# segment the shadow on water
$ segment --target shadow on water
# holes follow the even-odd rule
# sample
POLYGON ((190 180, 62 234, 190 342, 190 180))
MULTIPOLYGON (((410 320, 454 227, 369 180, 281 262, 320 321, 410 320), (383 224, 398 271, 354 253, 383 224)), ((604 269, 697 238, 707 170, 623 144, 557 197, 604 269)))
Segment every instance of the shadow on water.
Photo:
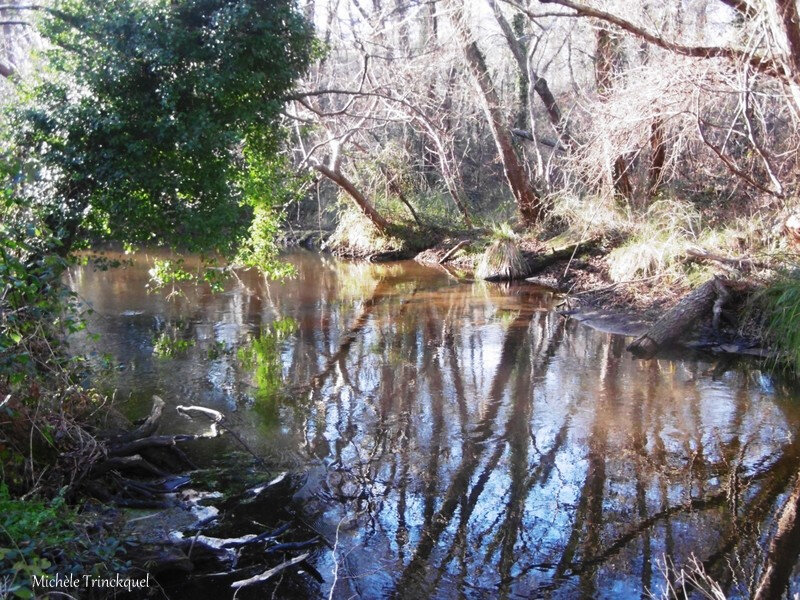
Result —
MULTIPOLYGON (((142 253, 127 267, 102 273, 85 266, 70 273, 70 285, 95 308, 89 330, 102 336, 95 346, 85 338, 74 343, 109 354, 118 367, 108 381, 133 415, 144 413, 154 392, 175 404, 199 404, 226 412, 244 442, 273 467, 303 473, 305 482, 294 498, 306 521, 332 544, 314 555, 313 564, 326 581, 311 590, 320 596, 349 597, 645 597, 664 588, 663 558, 681 567, 694 554, 732 597, 749 595, 780 505, 792 484, 800 456, 797 396, 753 363, 741 364, 694 357, 639 361, 626 354, 624 337, 593 331, 552 312, 553 296, 529 285, 461 284, 442 271, 410 263, 379 265, 348 263, 304 253, 291 255, 299 276, 278 285, 247 271, 221 295, 190 287, 172 298, 144 292, 150 257, 142 253), (188 342, 166 357, 152 352, 164 331, 188 342)), ((193 448, 199 460, 213 460, 237 448, 224 437, 193 448)), ((166 427, 188 427, 175 415, 166 427)))

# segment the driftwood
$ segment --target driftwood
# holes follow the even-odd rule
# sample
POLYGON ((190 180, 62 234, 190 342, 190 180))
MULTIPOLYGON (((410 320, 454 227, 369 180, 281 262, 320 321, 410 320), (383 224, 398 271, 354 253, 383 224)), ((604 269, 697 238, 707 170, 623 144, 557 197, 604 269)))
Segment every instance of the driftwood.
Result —
POLYGON ((444 264, 450 260, 455 254, 459 250, 470 243, 470 240, 463 240, 459 242, 443 255, 441 259, 437 263, 441 265, 444 264))
POLYGON ((755 269, 772 269, 765 262, 745 257, 729 257, 713 253, 701 248, 694 247, 687 249, 686 254, 688 259, 700 262, 708 261, 717 263, 730 270, 747 271, 755 269))
POLYGON ((784 597, 792 573, 797 560, 800 547, 800 485, 800 476, 798 476, 793 489, 782 510, 775 534, 770 543, 764 568, 753 598, 757 600, 767 600, 784 597))
MULTIPOLYGON (((179 406, 175 408, 183 414, 189 415, 193 412, 199 412, 209 417, 212 421, 209 431, 202 434, 152 435, 135 439, 131 441, 119 444, 112 444, 108 451, 110 457, 122 457, 137 454, 142 451, 153 448, 173 448, 176 444, 201 439, 218 437, 220 434, 217 424, 223 420, 224 416, 218 411, 200 406, 179 406)), ((160 398, 154 396, 155 400, 163 404, 160 398)), ((161 407, 157 412, 161 413, 161 407)))
POLYGON ((98 476, 112 470, 119 471, 136 471, 143 472, 158 477, 166 477, 168 473, 154 465, 138 454, 112 457, 96 465, 92 470, 93 475, 98 476))
POLYGON ((233 540, 225 542, 222 546, 224 548, 236 548, 268 541, 275 539, 288 530, 292 524, 287 523, 274 530, 265 532, 246 539, 233 540))
POLYGON ((195 440, 211 436, 186 434, 178 435, 166 435, 152 436, 132 441, 127 443, 115 445, 109 448, 109 456, 115 457, 122 456, 127 456, 137 454, 143 450, 151 448, 165 448, 174 446, 179 443, 195 440))
POLYGON ((218 423, 224 420, 224 415, 219 411, 212 409, 195 405, 186 406, 182 405, 176 406, 176 411, 191 417, 191 412, 198 412, 207 416, 214 422, 218 423))
MULTIPOLYGON (((157 544, 137 544, 126 552, 130 561, 149 573, 195 573, 214 569, 204 577, 226 577, 235 589, 264 582, 292 567, 306 571, 320 581, 321 575, 307 562, 312 547, 320 542, 320 538, 303 535, 300 541, 279 542, 279 537, 292 527, 289 522, 261 533, 246 533, 238 537, 213 537, 201 534, 203 524, 208 520, 192 510, 197 520, 197 532, 187 536, 181 531, 172 531, 165 540, 157 544), (247 563, 255 560, 261 562, 241 569, 235 568, 240 558, 247 563), (265 562, 284 561, 265 572, 265 562)), ((160 398, 155 397, 150 415, 142 424, 128 433, 106 438, 104 445, 106 458, 94 466, 87 488, 97 490, 93 494, 120 507, 142 509, 169 509, 183 503, 171 493, 190 482, 188 476, 171 476, 168 471, 182 472, 183 464, 162 466, 163 461, 174 453, 186 457, 178 447, 179 443, 218 436, 225 425, 223 412, 200 406, 176 406, 177 412, 191 418, 198 416, 211 422, 208 432, 197 434, 165 435, 156 433, 165 404, 160 398)), ((292 495, 291 479, 284 474, 267 483, 258 486, 239 496, 233 505, 224 507, 234 521, 245 521, 251 525, 253 512, 273 505, 292 495), (274 497, 264 492, 281 488, 284 494, 274 497), (268 496, 255 509, 253 503, 264 495, 268 496)), ((192 507, 211 512, 213 519, 219 514, 219 508, 196 505, 192 507)))
POLYGON ((250 578, 233 582, 231 585, 232 588, 237 589, 247 586, 264 582, 271 578, 285 569, 293 566, 306 560, 310 555, 310 553, 305 553, 301 555, 284 562, 279 565, 268 570, 260 574, 250 578))
POLYGON ((269 554, 281 552, 290 552, 302 550, 316 545, 320 542, 320 537, 315 537, 308 540, 299 542, 287 542, 275 545, 265 550, 265 554, 269 554))
POLYGON ((714 317, 714 326, 718 326, 719 318, 722 307, 729 294, 726 288, 726 280, 714 277, 691 292, 661 318, 643 335, 632 342, 626 349, 635 355, 646 358, 653 356, 658 349, 668 345, 681 336, 697 319, 712 310, 714 317))
POLYGON ((109 436, 109 441, 113 444, 121 444, 152 435, 156 432, 162 415, 165 404, 164 400, 154 394, 151 411, 147 418, 135 429, 114 435, 109 436))

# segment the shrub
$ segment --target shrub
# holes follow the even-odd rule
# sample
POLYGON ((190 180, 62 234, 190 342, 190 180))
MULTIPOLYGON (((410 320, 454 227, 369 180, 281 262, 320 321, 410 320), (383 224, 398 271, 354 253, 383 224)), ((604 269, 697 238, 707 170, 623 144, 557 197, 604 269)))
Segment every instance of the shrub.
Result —
POLYGON ((116 538, 105 536, 92 536, 93 542, 79 527, 80 516, 66 505, 63 495, 64 490, 49 501, 36 499, 20 500, 11 498, 6 484, 0 484, 0 579, 3 597, 30 598, 34 595, 32 587, 33 577, 51 576, 56 573, 81 575, 85 573, 98 574, 104 570, 123 572, 128 567, 117 558, 122 544, 116 538))

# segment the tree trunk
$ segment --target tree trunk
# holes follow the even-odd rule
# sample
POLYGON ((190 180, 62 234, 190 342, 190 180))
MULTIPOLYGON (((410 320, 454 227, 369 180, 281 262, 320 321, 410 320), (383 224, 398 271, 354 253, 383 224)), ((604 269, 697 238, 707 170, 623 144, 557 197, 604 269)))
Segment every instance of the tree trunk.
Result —
MULTIPOLYGON (((606 97, 613 86, 613 77, 618 68, 619 59, 618 40, 615 34, 602 24, 596 32, 595 74, 597 89, 601 97, 606 97)), ((612 184, 615 192, 630 201, 633 194, 633 187, 630 177, 628 160, 623 156, 619 155, 614 158, 612 170, 612 184)))
POLYGON ((715 277, 694 290, 686 296, 660 319, 642 336, 634 341, 626 349, 639 357, 649 358, 660 348, 669 344, 682 335, 686 329, 690 326, 699 318, 711 310, 715 312, 715 323, 718 317, 721 306, 728 294, 725 288, 725 280, 715 277))
POLYGON ((539 221, 544 215, 542 203, 532 188, 521 163, 513 147, 508 126, 503 117, 500 101, 491 78, 483 55, 473 39, 465 18, 462 5, 459 0, 450 0, 448 4, 452 11, 456 30, 461 43, 467 64, 480 92, 486 117, 502 163, 507 181, 523 221, 527 225, 532 225, 539 221))
POLYGON ((663 169, 666 157, 666 144, 664 138, 664 124, 662 118, 657 118, 651 126, 651 131, 650 142, 652 153, 651 162, 649 170, 649 179, 648 183, 649 191, 649 197, 652 198, 656 195, 660 187, 663 176, 663 169))
POLYGON ((399 199, 408 209, 416 223, 421 227, 423 225, 413 206, 411 204, 406 197, 396 177, 385 167, 380 167, 387 184, 389 191, 399 199))
POLYGON ((373 224, 380 233, 385 234, 391 224, 379 214, 372 205, 341 172, 335 171, 320 163, 312 165, 314 168, 342 188, 355 202, 365 215, 373 224))
POLYGON ((528 57, 529 80, 532 88, 540 98, 544 104, 549 120, 556 130, 562 142, 569 148, 572 143, 572 139, 563 120, 561 111, 556 100, 549 87, 547 80, 537 74, 533 68, 532 55, 528 57))
POLYGON ((800 506, 800 476, 798 476, 793 489, 782 510, 775 534, 770 543, 765 565, 754 596, 754 600, 768 600, 784 597, 789 581, 800 551, 800 520, 798 513, 800 506))

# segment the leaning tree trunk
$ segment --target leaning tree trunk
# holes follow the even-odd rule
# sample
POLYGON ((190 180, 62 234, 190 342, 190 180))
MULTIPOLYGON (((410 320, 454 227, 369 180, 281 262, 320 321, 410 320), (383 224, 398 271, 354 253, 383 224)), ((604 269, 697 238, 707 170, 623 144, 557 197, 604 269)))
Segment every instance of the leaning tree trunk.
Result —
POLYGON ((660 319, 643 335, 631 343, 627 349, 637 356, 644 357, 650 357, 660 348, 669 344, 678 338, 699 318, 710 311, 714 312, 714 323, 717 324, 722 305, 728 296, 724 280, 714 277, 694 290, 686 296, 660 319))
POLYGON ((659 117, 651 124, 651 131, 650 142, 652 154, 648 180, 649 194, 649 198, 653 198, 658 192, 662 182, 663 177, 663 173, 666 157, 666 147, 664 125, 663 119, 659 117))
POLYGON ((508 126, 502 114, 501 103, 492 81, 483 55, 474 40, 468 27, 460 0, 450 0, 449 6, 454 16, 455 28, 461 43, 468 67, 476 83, 482 99, 487 120, 501 160, 507 181, 523 221, 527 225, 533 225, 544 216, 543 204, 533 189, 513 146, 508 126))
POLYGON ((343 189, 355 202, 364 214, 373 224, 379 232, 385 233, 390 225, 388 221, 382 217, 367 199, 340 171, 335 171, 320 163, 315 163, 313 167, 343 189))

